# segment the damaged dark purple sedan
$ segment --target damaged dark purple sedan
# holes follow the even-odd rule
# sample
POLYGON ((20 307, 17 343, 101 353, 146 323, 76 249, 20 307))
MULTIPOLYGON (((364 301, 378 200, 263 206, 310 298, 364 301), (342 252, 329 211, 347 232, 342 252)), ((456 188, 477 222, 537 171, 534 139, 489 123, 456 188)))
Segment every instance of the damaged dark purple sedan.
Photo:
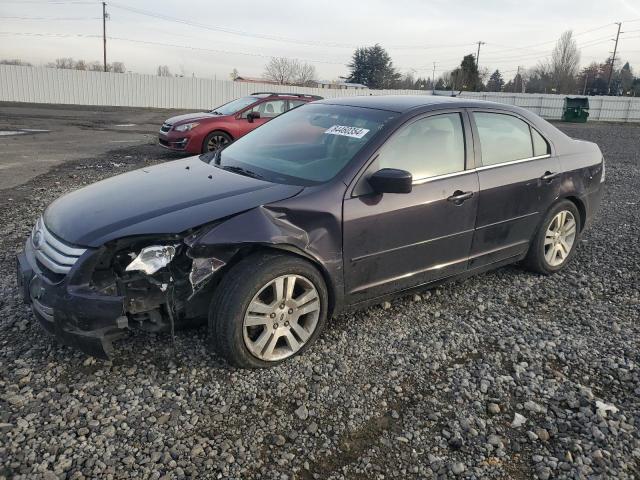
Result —
POLYGON ((320 333, 330 317, 347 308, 369 305, 391 295, 520 261, 534 271, 547 274, 561 270, 573 256, 581 234, 599 204, 604 178, 604 159, 596 144, 571 139, 535 114, 513 106, 433 96, 366 97, 318 101, 295 109, 272 120, 221 151, 149 167, 107 179, 64 196, 52 203, 38 221, 18 260, 18 281, 39 322, 64 342, 102 358, 112 353, 112 341, 131 329, 161 331, 199 321, 207 320, 210 346, 232 364, 244 367, 272 366, 306 349, 320 333))

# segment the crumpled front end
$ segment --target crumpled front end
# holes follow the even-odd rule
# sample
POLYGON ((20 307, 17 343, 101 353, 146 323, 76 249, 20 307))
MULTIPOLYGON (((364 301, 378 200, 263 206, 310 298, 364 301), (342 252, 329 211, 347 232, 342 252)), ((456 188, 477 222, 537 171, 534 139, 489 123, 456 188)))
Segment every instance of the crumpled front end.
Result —
POLYGON ((211 297, 207 293, 211 278, 225 265, 225 261, 214 257, 191 257, 189 250, 180 237, 120 239, 97 249, 89 249, 67 244, 48 231, 41 218, 25 245, 25 249, 17 258, 17 279, 25 302, 31 305, 34 314, 43 328, 63 343, 99 358, 110 358, 113 352, 112 342, 126 335, 127 329, 138 329, 148 331, 165 331, 190 319, 204 318, 211 297), (163 262, 155 248, 171 252, 171 257, 163 262), (153 247, 156 243, 163 247, 153 247))
POLYGON ((30 236, 25 245, 25 250, 17 258, 17 278, 25 302, 31 305, 34 314, 43 328, 63 343, 100 358, 108 358, 112 351, 112 341, 124 335, 127 322, 123 307, 123 297, 115 295, 102 295, 82 282, 95 258, 97 250, 86 250, 69 269, 67 273, 53 270, 39 259, 40 255, 30 236))

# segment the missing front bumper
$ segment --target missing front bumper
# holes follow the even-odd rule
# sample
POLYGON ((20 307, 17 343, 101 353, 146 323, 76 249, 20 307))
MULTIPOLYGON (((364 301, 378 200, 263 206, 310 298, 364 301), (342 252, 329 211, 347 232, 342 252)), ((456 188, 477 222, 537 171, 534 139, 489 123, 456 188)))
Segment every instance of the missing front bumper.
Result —
POLYGON ((17 261, 17 282, 23 296, 24 302, 31 305, 34 315, 44 330, 53 335, 64 344, 82 351, 89 355, 109 360, 113 352, 112 342, 126 334, 127 320, 123 312, 123 297, 108 297, 67 286, 66 280, 59 283, 53 283, 46 279, 38 268, 31 249, 27 246, 24 253, 19 255, 17 261))

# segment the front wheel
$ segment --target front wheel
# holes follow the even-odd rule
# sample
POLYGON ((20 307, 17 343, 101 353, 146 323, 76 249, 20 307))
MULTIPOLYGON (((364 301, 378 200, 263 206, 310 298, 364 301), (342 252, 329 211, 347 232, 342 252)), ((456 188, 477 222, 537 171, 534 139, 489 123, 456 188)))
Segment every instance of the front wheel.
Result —
POLYGON ((209 345, 233 365, 246 368, 257 368, 273 366, 304 351, 317 337, 326 323, 328 304, 327 290, 322 276, 315 267, 303 259, 285 254, 261 254, 251 255, 242 260, 227 272, 218 286, 209 312, 209 345))
POLYGON ((524 263, 531 270, 544 274, 552 274, 564 268, 573 256, 578 243, 581 226, 581 217, 574 203, 568 200, 562 200, 552 207, 546 216, 530 246, 530 248, 524 263))
POLYGON ((219 131, 213 131, 206 136, 203 142, 202 152, 205 153, 218 150, 223 148, 232 142, 233 140, 231 136, 225 132, 219 131))

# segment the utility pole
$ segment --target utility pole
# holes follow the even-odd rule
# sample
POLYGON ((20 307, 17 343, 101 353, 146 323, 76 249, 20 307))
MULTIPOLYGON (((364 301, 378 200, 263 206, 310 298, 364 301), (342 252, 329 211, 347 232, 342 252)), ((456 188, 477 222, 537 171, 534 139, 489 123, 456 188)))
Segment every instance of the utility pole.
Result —
POLYGON ((435 78, 436 62, 433 62, 433 66, 432 81, 432 92, 435 91, 435 78))
POLYGON ((586 95, 586 91, 588 78, 589 76, 588 71, 585 75, 585 80, 583 90, 583 95, 586 95))
POLYGON ((479 41, 478 40, 477 45, 478 45, 476 59, 476 65, 479 71, 479 58, 481 45, 483 45, 487 42, 479 41))
POLYGON ((103 62, 104 72, 107 72, 107 63, 106 42, 106 20, 107 16, 106 9, 106 2, 102 2, 103 18, 103 62))
MULTIPOLYGON (((476 65, 478 72, 478 81, 480 81, 479 59, 481 45, 483 45, 486 43, 482 41, 478 41, 477 44, 478 45, 476 59, 476 65)), ((476 85, 476 90, 478 87, 478 85, 476 85)))
POLYGON ((622 22, 615 22, 618 26, 617 34, 615 40, 614 39, 615 43, 613 54, 611 61, 611 65, 608 80, 608 91, 607 89, 609 96, 611 93, 611 85, 612 75, 615 63, 615 57, 617 52, 617 48, 620 32, 622 22))

